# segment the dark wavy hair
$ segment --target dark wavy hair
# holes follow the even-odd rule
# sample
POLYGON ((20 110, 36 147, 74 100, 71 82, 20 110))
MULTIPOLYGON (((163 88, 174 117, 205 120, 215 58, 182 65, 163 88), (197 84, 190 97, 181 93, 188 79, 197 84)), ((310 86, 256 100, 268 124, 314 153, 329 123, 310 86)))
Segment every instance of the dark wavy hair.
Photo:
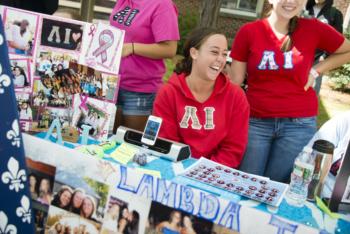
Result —
MULTIPOLYGON (((312 8, 314 8, 312 7, 316 5, 316 4, 315 0, 308 0, 306 4, 306 10, 308 10, 312 8)), ((325 0, 325 3, 323 7, 328 8, 332 7, 332 6, 334 2, 333 0, 325 0)))
POLYGON ((184 73, 187 75, 191 73, 192 69, 192 58, 190 54, 190 50, 191 48, 195 48, 198 50, 206 40, 209 37, 216 34, 220 34, 225 35, 218 30, 213 28, 209 28, 203 27, 201 28, 197 28, 192 31, 187 37, 184 46, 183 50, 183 54, 184 58, 178 62, 174 70, 177 74, 184 73))

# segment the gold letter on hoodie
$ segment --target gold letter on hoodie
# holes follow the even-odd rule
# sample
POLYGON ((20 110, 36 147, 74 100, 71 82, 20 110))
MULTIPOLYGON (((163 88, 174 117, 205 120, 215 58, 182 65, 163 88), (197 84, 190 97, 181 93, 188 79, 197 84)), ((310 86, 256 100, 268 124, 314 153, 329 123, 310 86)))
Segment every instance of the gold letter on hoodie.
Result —
POLYGON ((204 110, 205 112, 206 122, 204 126, 204 129, 214 129, 215 127, 214 122, 214 118, 213 114, 215 110, 213 107, 205 107, 204 110))
POLYGON ((202 126, 201 125, 199 122, 198 118, 196 114, 197 110, 197 108, 192 106, 185 106, 185 113, 180 123, 180 127, 183 128, 188 128, 189 124, 188 123, 191 118, 192 121, 192 125, 190 126, 194 129, 198 129, 197 130, 201 129, 202 126))

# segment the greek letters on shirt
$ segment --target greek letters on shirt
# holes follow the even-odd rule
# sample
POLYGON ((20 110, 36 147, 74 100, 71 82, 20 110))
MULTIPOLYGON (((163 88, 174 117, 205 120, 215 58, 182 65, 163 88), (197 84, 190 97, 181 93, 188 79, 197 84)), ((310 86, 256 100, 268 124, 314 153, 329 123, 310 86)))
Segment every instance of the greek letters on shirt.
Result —
POLYGON ((120 24, 124 24, 125 26, 129 26, 131 25, 133 20, 140 11, 137 9, 132 9, 128 6, 126 6, 123 10, 116 12, 114 16, 113 15, 113 20, 118 22, 120 24))
MULTIPOLYGON (((267 50, 263 52, 263 55, 258 67, 259 70, 277 70, 279 69, 279 65, 276 62, 275 57, 275 53, 276 52, 267 50)), ((286 69, 292 69, 293 67, 293 62, 292 57, 293 53, 292 51, 288 51, 283 53, 284 57, 284 61, 283 68, 286 69)))
MULTIPOLYGON (((200 130, 202 127, 197 115, 197 108, 193 106, 185 106, 185 112, 180 123, 180 127, 183 128, 188 128, 189 126, 189 121, 190 119, 192 123, 191 126, 192 129, 200 130)), ((215 128, 214 119, 214 113, 215 109, 212 107, 206 107, 202 110, 205 112, 205 118, 204 129, 208 130, 213 129, 215 128)))

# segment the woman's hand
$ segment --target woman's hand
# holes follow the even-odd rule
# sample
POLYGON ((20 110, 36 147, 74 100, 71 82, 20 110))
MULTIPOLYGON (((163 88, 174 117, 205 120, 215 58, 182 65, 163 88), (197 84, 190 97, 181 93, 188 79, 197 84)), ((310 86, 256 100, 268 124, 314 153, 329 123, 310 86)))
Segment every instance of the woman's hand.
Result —
POLYGON ((304 87, 305 92, 306 91, 311 87, 313 87, 314 83, 316 79, 313 75, 309 74, 307 83, 306 84, 304 87))

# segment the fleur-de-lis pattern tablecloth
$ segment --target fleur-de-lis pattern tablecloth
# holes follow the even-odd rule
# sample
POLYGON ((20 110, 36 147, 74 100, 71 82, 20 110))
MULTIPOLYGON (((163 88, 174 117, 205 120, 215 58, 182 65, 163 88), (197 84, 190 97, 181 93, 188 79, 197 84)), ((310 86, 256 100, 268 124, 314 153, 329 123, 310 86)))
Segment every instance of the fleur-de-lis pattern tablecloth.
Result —
POLYGON ((18 113, 16 107, 16 101, 13 82, 8 55, 8 50, 5 38, 3 23, 0 16, 0 195, 0 233, 9 233, 13 234, 20 233, 34 233, 34 225, 31 210, 29 190, 27 184, 27 176, 24 153, 18 118, 18 113))

